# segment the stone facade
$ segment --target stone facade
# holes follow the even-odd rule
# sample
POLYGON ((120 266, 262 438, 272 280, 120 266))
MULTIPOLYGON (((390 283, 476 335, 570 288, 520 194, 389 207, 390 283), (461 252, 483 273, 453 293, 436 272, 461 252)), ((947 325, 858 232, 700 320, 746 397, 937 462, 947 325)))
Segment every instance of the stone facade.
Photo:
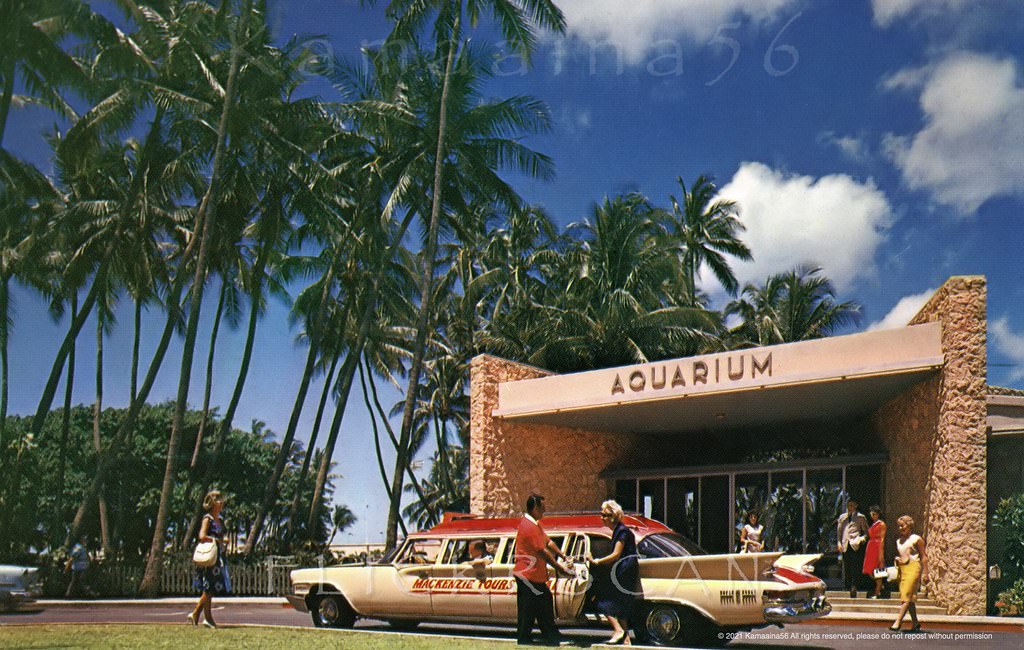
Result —
POLYGON ((482 354, 471 361, 470 507, 472 512, 492 516, 506 516, 520 513, 530 491, 537 491, 544 495, 551 511, 596 510, 612 493, 610 482, 599 478, 600 472, 625 454, 629 445, 626 435, 601 433, 561 427, 521 423, 492 418, 492 412, 498 405, 498 385, 503 382, 535 378, 553 374, 538 368, 482 354))
POLYGON ((909 324, 939 321, 942 326, 943 367, 938 377, 921 383, 884 405, 875 415, 876 428, 891 457, 885 471, 885 498, 890 534, 888 554, 895 554, 894 542, 897 516, 908 514, 915 519, 917 531, 925 538, 928 548, 930 579, 928 592, 953 615, 981 615, 985 613, 986 586, 986 474, 987 457, 986 422, 986 285, 983 276, 950 277, 909 324))

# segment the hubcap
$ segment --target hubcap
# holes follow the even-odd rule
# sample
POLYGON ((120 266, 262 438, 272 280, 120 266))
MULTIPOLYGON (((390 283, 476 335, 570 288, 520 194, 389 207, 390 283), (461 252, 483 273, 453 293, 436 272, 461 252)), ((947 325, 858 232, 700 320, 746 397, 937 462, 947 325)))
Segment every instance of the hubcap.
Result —
POLYGON ((674 608, 668 607, 656 607, 649 612, 646 621, 646 626, 648 633, 652 640, 658 643, 668 643, 674 641, 679 635, 681 628, 681 621, 678 613, 674 608))
POLYGON ((340 614, 338 604, 336 598, 328 597, 323 600, 320 605, 320 614, 322 621, 330 625, 332 625, 337 622, 340 614))

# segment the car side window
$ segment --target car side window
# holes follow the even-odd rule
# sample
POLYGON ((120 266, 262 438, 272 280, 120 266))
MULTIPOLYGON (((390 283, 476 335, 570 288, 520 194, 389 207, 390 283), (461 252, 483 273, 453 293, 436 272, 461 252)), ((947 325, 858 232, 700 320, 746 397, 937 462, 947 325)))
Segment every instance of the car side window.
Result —
POLYGON ((612 539, 597 535, 588 535, 590 542, 590 551, 592 556, 596 558, 604 557, 610 554, 613 548, 611 540, 612 539))
POLYGON ((396 560, 396 564, 414 564, 423 565, 434 564, 443 547, 443 540, 439 538, 418 538, 413 540, 409 540, 401 553, 396 560))

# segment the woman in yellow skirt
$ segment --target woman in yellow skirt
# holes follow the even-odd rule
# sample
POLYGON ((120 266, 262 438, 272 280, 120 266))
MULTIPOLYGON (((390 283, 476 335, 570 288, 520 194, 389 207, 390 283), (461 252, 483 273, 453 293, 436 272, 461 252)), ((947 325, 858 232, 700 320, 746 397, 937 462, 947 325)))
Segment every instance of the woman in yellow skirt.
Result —
POLYGON ((896 564, 899 572, 899 587, 901 606, 897 619, 890 629, 895 632, 899 631, 905 616, 909 611, 912 622, 911 632, 919 632, 921 627, 917 617, 916 606, 917 591, 919 590, 922 580, 927 581, 928 571, 925 541, 918 535, 913 533, 914 521, 909 515, 902 515, 897 522, 898 532, 896 564))

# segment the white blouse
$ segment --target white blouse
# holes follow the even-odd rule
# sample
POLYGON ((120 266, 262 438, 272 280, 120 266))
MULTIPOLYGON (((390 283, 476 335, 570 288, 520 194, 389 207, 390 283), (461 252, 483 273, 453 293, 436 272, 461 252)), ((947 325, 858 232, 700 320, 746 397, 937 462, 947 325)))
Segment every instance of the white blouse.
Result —
POLYGON ((896 544, 900 559, 902 563, 906 563, 912 560, 920 560, 920 555, 917 548, 917 542, 922 539, 916 534, 910 534, 904 543, 898 537, 896 544))

